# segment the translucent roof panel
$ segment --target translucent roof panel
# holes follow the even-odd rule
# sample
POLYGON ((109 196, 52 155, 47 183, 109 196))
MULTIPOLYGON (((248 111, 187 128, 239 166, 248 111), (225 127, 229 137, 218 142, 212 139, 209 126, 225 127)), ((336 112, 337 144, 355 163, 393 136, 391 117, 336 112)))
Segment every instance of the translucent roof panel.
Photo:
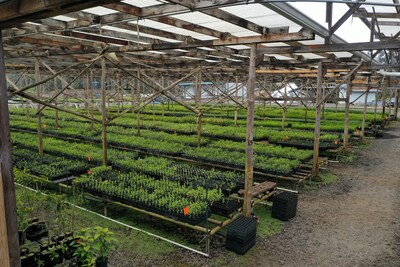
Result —
POLYGON ((324 57, 316 54, 310 53, 296 53, 296 55, 300 55, 304 57, 306 59, 322 59, 326 57, 324 57))
POLYGON ((152 6, 163 4, 163 2, 154 0, 125 0, 121 2, 123 2, 137 7, 142 8, 152 6))
MULTIPOLYGON (((125 33, 137 36, 137 31, 135 31, 135 27, 137 27, 133 25, 132 28, 132 30, 128 30, 116 27, 110 26, 105 26, 101 27, 104 29, 111 30, 118 32, 119 32, 125 33)), ((173 39, 165 38, 149 34, 143 33, 138 34, 143 37, 144 37, 161 40, 167 42, 178 43, 181 42, 173 39)))
POLYGON ((347 58, 352 56, 352 54, 348 52, 335 52, 333 53, 336 57, 341 58, 347 58))
POLYGON ((228 32, 235 36, 239 37, 250 36, 261 35, 251 31, 243 28, 233 24, 200 12, 192 12, 183 14, 170 16, 172 17, 205 27, 222 32, 228 32))
MULTIPOLYGON (((334 34, 338 36, 348 42, 365 42, 369 41, 369 30, 367 26, 358 18, 349 18, 334 34)), ((307 4, 298 2, 300 3, 291 3, 291 5, 327 29, 327 24, 325 21, 325 15, 326 3, 307 3, 307 4)), ((345 4, 337 3, 333 3, 333 23, 339 20, 350 8, 345 4)))
POLYGON ((221 8, 223 10, 234 15, 241 17, 249 21, 257 24, 263 27, 284 27, 289 26, 289 31, 298 31, 301 27, 284 17, 278 14, 264 6, 260 4, 250 4, 243 6, 245 5, 227 7, 221 8))
POLYGON ((77 19, 73 18, 67 16, 59 15, 60 16, 56 16, 52 18, 54 19, 66 22, 73 21, 77 19))
MULTIPOLYGON (((145 19, 139 21, 139 25, 141 25, 152 28, 169 32, 173 33, 192 37, 199 40, 212 40, 217 39, 217 38, 210 36, 191 31, 184 29, 178 27, 172 26, 162 23, 147 19, 145 19)), ((130 23, 134 24, 138 23, 136 21, 131 21, 130 23)))
POLYGON ((88 8, 90 9, 85 9, 82 11, 96 15, 103 16, 103 15, 107 15, 117 13, 119 12, 108 8, 107 8, 99 6, 98 7, 88 8))
MULTIPOLYGON (((374 5, 376 6, 366 5, 361 6, 367 10, 367 11, 371 13, 375 10, 375 12, 384 13, 396 13, 396 11, 395 7, 385 6, 380 6, 374 5)), ((366 0, 365 2, 375 3, 379 2, 382 3, 393 4, 393 0, 378 0, 380 1, 372 0, 366 0)))
POLYGON ((265 54, 265 56, 274 57, 279 60, 293 60, 293 58, 277 54, 265 54))

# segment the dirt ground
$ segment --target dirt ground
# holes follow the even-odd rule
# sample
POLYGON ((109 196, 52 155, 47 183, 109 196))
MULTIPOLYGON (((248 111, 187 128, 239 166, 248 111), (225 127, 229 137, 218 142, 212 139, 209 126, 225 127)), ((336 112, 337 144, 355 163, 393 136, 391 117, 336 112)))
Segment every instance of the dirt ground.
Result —
POLYGON ((323 186, 316 190, 304 192, 299 197, 298 216, 284 225, 284 231, 273 237, 258 241, 255 247, 244 257, 239 257, 232 253, 226 253, 223 248, 214 250, 212 259, 207 259, 182 250, 169 256, 160 266, 294 266, 400 266, 400 122, 395 122, 385 134, 383 138, 372 140, 370 146, 357 152, 358 156, 352 164, 331 164, 329 169, 339 176, 339 181, 331 185, 323 186))

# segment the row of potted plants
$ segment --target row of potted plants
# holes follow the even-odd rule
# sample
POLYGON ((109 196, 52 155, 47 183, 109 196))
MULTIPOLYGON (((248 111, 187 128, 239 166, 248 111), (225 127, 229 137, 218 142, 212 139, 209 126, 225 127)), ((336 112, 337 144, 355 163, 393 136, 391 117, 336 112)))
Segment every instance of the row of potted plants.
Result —
MULTIPOLYGON (((269 157, 277 157, 282 158, 295 159, 300 161, 304 161, 310 158, 313 154, 313 150, 298 149, 290 147, 283 147, 275 145, 265 145, 261 143, 253 143, 253 147, 255 154, 264 156, 269 157)), ((209 147, 213 147, 225 149, 237 151, 245 151, 245 143, 226 140, 221 140, 211 143, 209 147)))
POLYGON ((55 156, 47 154, 40 155, 30 150, 18 147, 14 147, 13 152, 13 163, 16 168, 27 171, 35 175, 39 176, 44 177, 50 180, 55 180, 60 178, 67 177, 84 173, 87 169, 87 164, 84 162, 75 160, 67 159, 63 157, 55 156))
POLYGON ((92 168, 92 174, 75 180, 74 184, 92 193, 121 202, 177 219, 191 223, 197 223, 205 218, 208 209, 207 200, 211 203, 222 199, 223 197, 221 190, 212 189, 207 190, 200 186, 196 188, 184 185, 178 182, 173 182, 165 179, 157 180, 148 176, 134 172, 126 173, 117 173, 109 168, 102 167, 92 168))
MULTIPOLYGON (((187 149, 184 153, 185 156, 198 160, 202 160, 208 163, 213 163, 221 165, 228 165, 232 167, 237 168, 244 169, 245 155, 243 152, 232 151, 228 153, 224 150, 219 148, 204 147, 206 148, 197 148, 187 149)), ((300 166, 300 162, 297 160, 290 159, 269 157, 265 157, 260 155, 255 155, 254 164, 254 170, 266 173, 284 175, 288 175, 294 172, 300 166)))

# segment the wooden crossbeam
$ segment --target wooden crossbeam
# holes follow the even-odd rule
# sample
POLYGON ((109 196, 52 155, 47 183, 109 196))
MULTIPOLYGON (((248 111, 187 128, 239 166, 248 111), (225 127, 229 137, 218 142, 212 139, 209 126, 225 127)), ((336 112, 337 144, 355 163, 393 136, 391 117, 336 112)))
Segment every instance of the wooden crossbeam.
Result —
POLYGON ((258 53, 265 54, 270 54, 293 53, 309 53, 332 52, 343 52, 362 51, 366 50, 389 49, 400 49, 400 41, 395 40, 388 42, 365 42, 342 44, 338 44, 316 45, 290 46, 270 47, 261 47, 258 49, 258 53))

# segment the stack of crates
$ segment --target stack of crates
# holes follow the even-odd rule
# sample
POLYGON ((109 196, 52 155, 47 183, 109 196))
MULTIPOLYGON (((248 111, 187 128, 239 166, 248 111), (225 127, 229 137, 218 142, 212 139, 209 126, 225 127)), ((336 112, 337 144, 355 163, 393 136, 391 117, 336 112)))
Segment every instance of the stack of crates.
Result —
POLYGON ((272 213, 272 217, 275 218, 279 219, 283 221, 287 221, 291 219, 296 216, 297 209, 298 195, 294 193, 288 192, 282 192, 282 193, 275 195, 273 199, 272 213))
POLYGON ((255 244, 256 240, 257 220, 255 219, 241 216, 233 222, 228 226, 226 240, 226 248, 229 250, 241 255, 247 251, 255 244))

